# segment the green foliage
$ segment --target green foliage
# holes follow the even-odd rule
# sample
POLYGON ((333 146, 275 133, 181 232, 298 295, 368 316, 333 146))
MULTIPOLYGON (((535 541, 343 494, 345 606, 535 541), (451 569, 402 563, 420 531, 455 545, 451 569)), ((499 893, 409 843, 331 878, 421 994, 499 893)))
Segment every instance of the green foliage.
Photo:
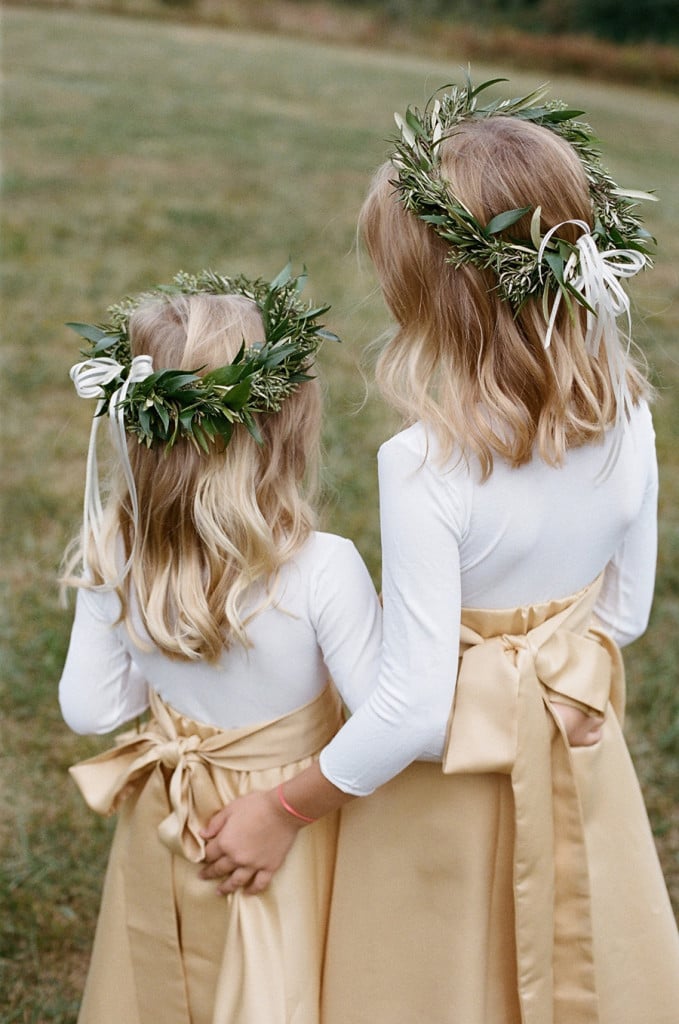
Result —
POLYGON ((509 116, 547 128, 570 144, 578 154, 588 180, 595 223, 591 234, 600 253, 631 249, 628 259, 639 252, 643 257, 638 266, 651 265, 649 242, 653 241, 635 213, 638 198, 654 198, 641 192, 627 193, 618 188, 601 163, 591 127, 575 119, 582 111, 569 109, 559 100, 541 104, 548 90, 544 86, 522 97, 479 103, 480 94, 505 79, 492 79, 475 87, 467 73, 465 86, 443 86, 429 100, 423 112, 409 106, 404 119, 396 114, 401 136, 396 140, 393 162, 398 171, 395 187, 405 208, 430 225, 449 246, 448 260, 455 268, 469 264, 482 270, 491 270, 497 278, 499 294, 519 310, 529 297, 542 296, 545 307, 551 291, 560 292, 568 304, 570 298, 591 311, 585 294, 572 285, 572 275, 580 271, 578 247, 555 236, 542 240, 540 206, 532 211, 530 238, 515 238, 508 232, 531 208, 505 211, 494 216, 488 224, 482 226, 440 176, 440 142, 454 132, 459 123, 509 116))
POLYGON ((105 415, 112 405, 123 414, 125 429, 148 447, 158 442, 169 449, 182 437, 206 453, 217 438, 229 444, 236 424, 242 424, 259 444, 262 439, 254 416, 279 411, 283 401, 302 383, 309 380, 312 361, 323 339, 339 340, 315 321, 330 308, 304 305, 299 297, 307 275, 293 277, 289 263, 270 284, 260 278, 252 281, 241 275, 231 279, 207 269, 194 276, 180 271, 169 285, 160 285, 135 297, 108 307, 109 323, 93 325, 72 322, 66 325, 92 344, 91 352, 84 351, 85 361, 72 368, 71 374, 76 382, 104 368, 107 372, 97 387, 98 415, 105 415), (188 372, 170 369, 152 372, 140 380, 133 380, 129 330, 131 314, 142 304, 153 299, 164 299, 177 294, 200 295, 241 295, 254 301, 260 311, 265 335, 264 343, 250 343, 245 339, 231 364, 200 375, 200 367, 188 372))

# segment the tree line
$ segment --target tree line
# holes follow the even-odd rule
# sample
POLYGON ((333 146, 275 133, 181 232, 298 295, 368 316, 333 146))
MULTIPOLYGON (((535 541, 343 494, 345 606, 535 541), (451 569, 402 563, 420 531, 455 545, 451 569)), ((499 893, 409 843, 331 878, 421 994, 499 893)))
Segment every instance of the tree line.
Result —
POLYGON ((345 6, 366 7, 382 11, 393 19, 414 20, 430 17, 470 22, 483 26, 510 25, 519 29, 553 34, 566 33, 586 33, 618 42, 652 41, 666 43, 679 41, 679 0, 335 0, 345 6))

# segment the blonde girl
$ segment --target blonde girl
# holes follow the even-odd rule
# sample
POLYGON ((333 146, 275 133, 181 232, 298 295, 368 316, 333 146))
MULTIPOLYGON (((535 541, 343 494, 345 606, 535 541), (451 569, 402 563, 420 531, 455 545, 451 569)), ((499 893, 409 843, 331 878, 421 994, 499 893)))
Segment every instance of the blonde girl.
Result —
POLYGON ((173 285, 111 308, 109 325, 74 325, 94 346, 89 358, 71 370, 79 393, 99 397, 99 419, 108 412, 119 458, 112 493, 101 508, 91 450, 79 578, 69 569, 66 582, 77 586, 76 614, 59 692, 64 719, 78 733, 106 733, 150 710, 145 726, 122 736, 114 749, 70 769, 87 802, 100 813, 119 812, 79 1023, 86 1024, 318 1024, 321 957, 324 948, 337 825, 333 814, 306 831, 269 886, 271 870, 252 872, 233 896, 200 876, 205 847, 202 829, 218 809, 249 790, 274 789, 283 833, 299 821, 287 807, 280 783, 312 763, 341 723, 338 691, 349 706, 357 706, 373 682, 380 637, 380 607, 364 565, 350 541, 318 531, 311 499, 319 452, 322 398, 310 367, 323 336, 319 314, 298 299, 300 281, 285 274, 270 285, 206 273, 194 277, 179 274, 173 285))
MULTIPOLYGON (((403 416, 403 428, 378 453, 383 559, 384 640, 377 688, 322 753, 319 763, 285 784, 286 799, 300 812, 315 818, 344 803, 323 987, 325 1024, 673 1024, 679 1004, 679 942, 640 792, 623 738, 624 682, 619 649, 645 631, 652 599, 656 550, 657 471, 647 383, 629 355, 629 304, 621 282, 649 264, 648 237, 637 220, 636 197, 623 194, 599 164, 590 129, 560 103, 542 103, 542 94, 483 103, 483 90, 470 82, 434 96, 423 113, 409 108, 392 158, 376 174, 361 215, 361 230, 396 326, 376 369, 385 397, 403 416)), ((269 863, 275 803, 267 793, 232 804, 213 821, 207 855, 211 873, 229 878, 269 863), (270 828, 254 818, 268 808, 270 828)))

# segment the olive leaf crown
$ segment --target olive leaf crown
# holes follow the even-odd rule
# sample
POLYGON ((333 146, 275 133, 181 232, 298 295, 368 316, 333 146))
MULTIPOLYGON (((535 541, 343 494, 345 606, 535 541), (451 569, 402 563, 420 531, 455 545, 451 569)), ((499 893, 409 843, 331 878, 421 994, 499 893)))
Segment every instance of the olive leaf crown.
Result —
POLYGON ((540 206, 532 211, 530 238, 512 239, 508 230, 533 208, 528 207, 500 212, 485 225, 481 224, 442 178, 440 170, 440 145, 461 123, 508 115, 543 127, 569 142, 581 160, 589 185, 594 218, 591 236, 598 253, 615 258, 623 272, 618 276, 629 276, 652 263, 652 236, 643 227, 635 211, 637 200, 657 198, 645 192, 620 189, 601 164, 593 131, 589 125, 575 119, 584 111, 570 109, 559 100, 542 103, 549 88, 545 85, 519 98, 494 100, 483 105, 479 101, 480 93, 507 79, 492 79, 474 87, 467 71, 464 86, 444 85, 432 95, 422 112, 409 106, 404 117, 394 114, 399 131, 392 160, 398 174, 393 184, 404 208, 429 225, 450 247, 447 260, 454 268, 469 264, 483 270, 492 270, 497 278, 497 292, 518 312, 529 297, 542 296, 545 311, 550 290, 563 299, 573 315, 572 300, 596 314, 578 276, 580 253, 577 246, 548 232, 543 238, 540 233, 540 206))
POLYGON ((157 442, 171 448, 179 438, 185 438, 205 453, 217 437, 228 445, 236 424, 242 424, 260 444, 262 440, 254 414, 279 412, 282 402, 304 382, 312 379, 309 372, 315 355, 323 340, 340 340, 316 321, 331 307, 315 307, 302 301, 299 295, 306 281, 306 271, 294 277, 289 264, 273 281, 222 276, 207 268, 194 275, 180 271, 169 285, 158 286, 135 297, 128 297, 108 308, 108 322, 98 324, 68 323, 69 327, 91 344, 85 362, 72 367, 71 375, 78 388, 78 371, 96 373, 96 389, 79 393, 100 398, 96 416, 110 415, 124 418, 124 429, 149 447, 157 442), (148 356, 131 357, 129 327, 131 314, 142 304, 153 299, 202 293, 213 295, 241 295, 255 302, 262 316, 265 339, 263 343, 249 344, 245 338, 232 363, 201 375, 200 370, 154 369, 148 356), (134 363, 146 359, 146 371, 135 376, 134 363), (108 372, 100 374, 102 364, 108 372))

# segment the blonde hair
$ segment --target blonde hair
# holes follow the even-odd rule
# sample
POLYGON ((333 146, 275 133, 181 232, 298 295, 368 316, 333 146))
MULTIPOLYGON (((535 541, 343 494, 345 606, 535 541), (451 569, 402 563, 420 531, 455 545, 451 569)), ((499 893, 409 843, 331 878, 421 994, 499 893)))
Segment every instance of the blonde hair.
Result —
MULTIPOLYGON (((137 491, 140 518, 136 547, 129 498, 120 473, 116 474, 105 512, 105 529, 100 543, 85 537, 92 582, 65 578, 66 585, 94 586, 118 579, 120 560, 135 551, 129 575, 116 589, 122 604, 121 618, 136 641, 129 595, 134 592, 144 628, 158 648, 173 659, 216 661, 235 639, 248 646, 242 600, 253 583, 264 580, 267 592, 253 615, 272 601, 277 570, 302 546, 316 523, 310 497, 315 493, 320 448, 321 402, 318 380, 305 381, 283 404, 279 413, 255 417, 264 441, 260 446, 240 424, 227 447, 215 445, 207 456, 183 439, 167 451, 158 445, 150 449, 129 438, 128 451, 137 491)), ((258 305, 242 296, 197 294, 150 301, 134 311, 129 322, 132 355, 149 354, 155 367, 208 371, 232 362, 244 339, 249 346, 265 339, 258 305)))
MULTIPOLYGON (((377 171, 360 214, 359 229, 378 274, 384 296, 398 327, 380 354, 376 371, 378 384, 387 401, 410 423, 420 419, 432 427, 440 443, 444 460, 454 451, 478 456, 484 478, 491 472, 495 455, 516 467, 528 462, 536 451, 548 464, 559 465, 567 449, 598 441, 616 417, 616 396, 603 344, 597 357, 587 352, 584 341, 586 314, 579 306, 573 320, 562 303, 550 347, 545 350, 546 321, 539 301, 529 299, 517 315, 497 294, 494 272, 465 265, 458 269, 445 262, 449 247, 429 226, 404 209, 395 191, 396 167, 389 161, 377 171)), ((587 178, 574 148, 545 128, 510 117, 499 116, 462 124, 441 143, 441 175, 482 225, 506 210, 530 207, 530 211, 510 230, 513 237, 529 237, 531 212, 540 205, 542 233, 566 220, 579 219, 592 225, 592 206, 587 178)), ((630 398, 635 404, 650 391, 644 376, 629 358, 625 368, 630 398)), ((567 224, 557 234, 574 243, 578 229, 567 224)))

